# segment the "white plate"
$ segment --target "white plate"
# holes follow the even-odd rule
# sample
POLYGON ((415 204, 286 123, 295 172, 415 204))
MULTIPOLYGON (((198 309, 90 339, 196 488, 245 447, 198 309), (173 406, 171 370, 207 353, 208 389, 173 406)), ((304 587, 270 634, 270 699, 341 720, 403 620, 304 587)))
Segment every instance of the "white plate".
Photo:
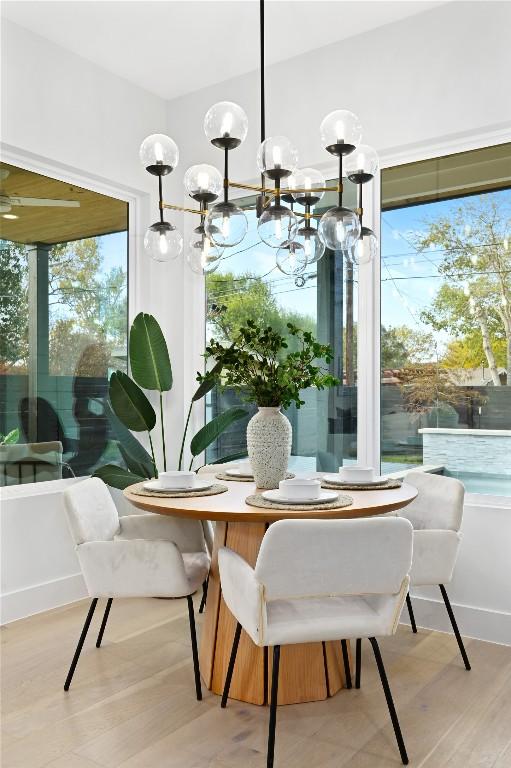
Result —
POLYGON ((234 477, 253 478, 253 473, 236 469, 227 469, 224 474, 234 477))
POLYGON ((327 482, 332 484, 358 486, 368 486, 379 485, 387 481, 389 479, 383 476, 376 477, 371 480, 345 480, 338 474, 323 474, 323 480, 327 482))
POLYGON ((296 504, 298 505, 303 504, 310 504, 330 502, 338 499, 338 494, 333 491, 328 491, 322 490, 317 498, 308 498, 298 499, 295 497, 290 497, 283 495, 279 489, 274 490, 269 490, 262 493, 263 498, 277 503, 296 504))
POLYGON ((189 492, 206 490, 212 487, 214 483, 210 481, 208 482, 198 482, 192 487, 185 488, 181 487, 170 487, 161 485, 161 481, 157 479, 144 482, 143 486, 145 490, 164 492, 189 492))

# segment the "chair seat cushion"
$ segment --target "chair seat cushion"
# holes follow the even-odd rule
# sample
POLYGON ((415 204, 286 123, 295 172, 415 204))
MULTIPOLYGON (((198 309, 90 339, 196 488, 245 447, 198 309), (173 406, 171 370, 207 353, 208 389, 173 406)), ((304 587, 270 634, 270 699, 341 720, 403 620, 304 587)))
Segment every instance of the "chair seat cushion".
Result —
POLYGON ((461 536, 457 532, 449 530, 415 530, 413 536, 413 558, 410 576, 410 582, 412 586, 421 586, 446 584, 451 581, 455 565, 461 536))
POLYGON ((301 643, 387 635, 389 624, 389 614, 396 609, 396 597, 379 596, 355 597, 325 597, 282 600, 275 600, 267 603, 267 624, 264 641, 268 645, 301 643))

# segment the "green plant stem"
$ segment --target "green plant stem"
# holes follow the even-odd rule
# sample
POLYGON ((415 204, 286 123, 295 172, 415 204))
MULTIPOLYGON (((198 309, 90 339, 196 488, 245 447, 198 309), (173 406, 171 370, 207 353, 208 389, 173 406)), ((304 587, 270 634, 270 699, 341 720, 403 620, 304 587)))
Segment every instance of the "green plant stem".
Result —
POLYGON ((182 468, 185 441, 189 424, 190 419, 193 405, 193 399, 190 404, 185 427, 182 440, 180 454, 179 459, 178 470, 180 471, 182 468))
POLYGON ((150 431, 148 431, 148 435, 150 444, 152 458, 154 470, 155 477, 157 480, 158 476, 158 472, 155 459, 154 449, 150 431))
POLYGON ((189 467, 189 471, 193 470, 192 469, 193 464, 194 460, 194 457, 192 456, 189 467))
POLYGON ((163 459, 164 467, 164 471, 167 471, 166 454, 165 433, 164 424, 163 401, 162 391, 161 390, 159 394, 160 398, 160 418, 161 422, 162 442, 163 459))

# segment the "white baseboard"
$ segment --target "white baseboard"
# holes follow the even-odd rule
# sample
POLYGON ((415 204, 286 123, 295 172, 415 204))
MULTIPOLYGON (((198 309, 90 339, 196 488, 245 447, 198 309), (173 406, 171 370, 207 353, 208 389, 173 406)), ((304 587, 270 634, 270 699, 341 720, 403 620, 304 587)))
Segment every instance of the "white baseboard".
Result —
MULTIPOLYGON (((462 636, 468 637, 511 646, 511 614, 470 606, 451 603, 459 629, 462 636)), ((418 627, 452 633, 452 629, 443 600, 435 600, 411 595, 412 604, 416 623, 418 627)), ((406 604, 401 615, 401 623, 410 625, 406 604)))
POLYGON ((87 597, 87 592, 82 574, 78 573, 11 592, 2 594, 1 599, 1 612, 0 623, 4 624, 61 606, 87 597))

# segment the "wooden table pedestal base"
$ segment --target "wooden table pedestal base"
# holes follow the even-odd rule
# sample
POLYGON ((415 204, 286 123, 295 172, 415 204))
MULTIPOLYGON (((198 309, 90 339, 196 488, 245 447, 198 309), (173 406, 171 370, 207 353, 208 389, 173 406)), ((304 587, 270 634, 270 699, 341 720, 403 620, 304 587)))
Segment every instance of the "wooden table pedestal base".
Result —
MULTIPOLYGON (((256 522, 217 522, 205 617, 202 634, 200 657, 201 673, 208 688, 218 695, 222 693, 236 626, 235 620, 224 603, 221 594, 217 555, 220 547, 227 546, 237 552, 254 567, 267 524, 256 522)), ((281 649, 278 704, 288 704, 322 700, 333 695, 344 686, 344 670, 340 641, 285 646, 281 649)), ((263 705, 269 701, 269 680, 271 683, 272 651, 255 646, 246 633, 242 631, 229 697, 246 702, 263 705)))

